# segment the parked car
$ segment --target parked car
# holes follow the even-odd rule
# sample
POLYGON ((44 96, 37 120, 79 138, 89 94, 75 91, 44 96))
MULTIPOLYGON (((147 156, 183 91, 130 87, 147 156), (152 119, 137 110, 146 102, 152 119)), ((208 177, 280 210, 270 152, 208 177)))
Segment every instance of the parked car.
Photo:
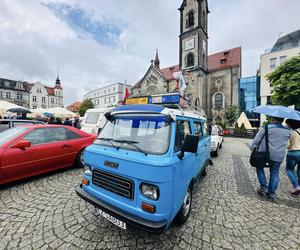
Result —
POLYGON ((112 108, 94 108, 92 109, 88 109, 85 114, 81 123, 81 130, 85 132, 98 135, 103 127, 107 121, 107 120, 104 115, 105 113, 106 112, 110 110, 112 108))
POLYGON ((212 125, 211 136, 211 155, 217 157, 218 155, 218 150, 222 148, 222 144, 224 136, 223 129, 221 130, 218 125, 212 125))
POLYGON ((47 172, 60 168, 71 166, 76 163, 80 166, 83 166, 83 154, 85 147, 93 143, 95 136, 68 126, 54 125, 24 125, 8 129, 0 133, 0 184, 8 183, 12 181, 47 172))
POLYGON ((44 122, 36 120, 32 120, 14 119, 0 119, 0 132, 1 132, 7 129, 23 125, 28 124, 44 124, 44 122))

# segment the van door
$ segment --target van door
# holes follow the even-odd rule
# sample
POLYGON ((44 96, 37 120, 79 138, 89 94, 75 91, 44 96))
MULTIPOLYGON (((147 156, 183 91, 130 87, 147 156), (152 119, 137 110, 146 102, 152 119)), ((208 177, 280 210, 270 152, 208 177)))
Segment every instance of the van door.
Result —
POLYGON ((175 211, 179 211, 178 210, 182 205, 185 193, 187 190, 190 182, 193 176, 194 169, 196 158, 196 154, 184 152, 184 157, 181 161, 178 157, 179 152, 180 153, 182 145, 183 145, 186 135, 192 134, 191 125, 188 120, 177 120, 176 124, 175 133, 175 138, 173 154, 172 159, 173 157, 173 165, 174 169, 173 174, 174 178, 173 181, 174 193, 173 191, 174 207, 175 211))
POLYGON ((211 141, 210 143, 211 138, 209 132, 208 127, 206 122, 202 122, 202 126, 204 142, 205 142, 204 145, 205 151, 204 149, 205 154, 204 156, 205 160, 211 159, 210 158, 210 147, 211 147, 210 145, 211 141))
POLYGON ((195 134, 199 136, 198 151, 198 155, 196 160, 197 164, 197 171, 198 169, 197 175, 202 169, 207 159, 207 153, 206 151, 208 147, 208 144, 204 136, 202 127, 202 123, 199 121, 194 121, 195 130, 195 134))

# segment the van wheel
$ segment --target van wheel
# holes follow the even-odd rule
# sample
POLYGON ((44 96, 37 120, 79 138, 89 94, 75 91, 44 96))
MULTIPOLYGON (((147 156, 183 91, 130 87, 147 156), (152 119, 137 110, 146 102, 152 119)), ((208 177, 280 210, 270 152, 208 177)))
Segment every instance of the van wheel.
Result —
POLYGON ((217 147, 216 151, 212 152, 212 154, 214 157, 218 157, 218 151, 219 147, 217 147))
POLYGON ((208 169, 208 164, 206 164, 203 171, 202 170, 201 176, 205 177, 207 175, 208 169))
POLYGON ((186 192, 184 198, 182 206, 179 211, 176 217, 176 220, 177 224, 182 225, 188 220, 190 214, 192 202, 192 187, 190 186, 186 192))
POLYGON ((222 146, 222 142, 219 147, 221 150, 222 146))
POLYGON ((76 160, 77 167, 78 166, 81 168, 85 167, 84 166, 84 160, 83 155, 84 157, 84 152, 85 148, 81 149, 77 155, 76 160))

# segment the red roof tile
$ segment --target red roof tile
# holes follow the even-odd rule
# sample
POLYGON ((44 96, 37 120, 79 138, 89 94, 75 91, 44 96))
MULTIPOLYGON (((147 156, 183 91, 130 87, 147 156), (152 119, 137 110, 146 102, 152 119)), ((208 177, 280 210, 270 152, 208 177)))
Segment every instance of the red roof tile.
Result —
POLYGON ((239 67, 241 64, 241 47, 236 47, 238 48, 235 48, 216 53, 208 56, 208 71, 214 71, 232 67, 239 67))
MULTIPOLYGON (((214 71, 228 68, 233 67, 239 67, 241 64, 241 47, 236 47, 238 48, 235 48, 216 53, 208 56, 208 71, 210 72, 214 71)), ((173 74, 174 73, 180 71, 179 65, 175 65, 170 67, 164 68, 159 70, 165 77, 168 81, 174 79, 173 74)), ((141 84, 141 79, 140 81, 136 83, 133 87, 134 88, 139 88, 141 84)))
POLYGON ((49 87, 45 86, 45 87, 47 91, 48 95, 54 95, 54 88, 49 87))
POLYGON ((178 72, 180 70, 179 65, 175 65, 173 66, 161 69, 160 70, 161 73, 165 76, 166 80, 173 80, 174 78, 173 73, 178 72))
POLYGON ((70 107, 79 108, 79 107, 82 102, 76 101, 78 102, 75 102, 67 106, 70 107))

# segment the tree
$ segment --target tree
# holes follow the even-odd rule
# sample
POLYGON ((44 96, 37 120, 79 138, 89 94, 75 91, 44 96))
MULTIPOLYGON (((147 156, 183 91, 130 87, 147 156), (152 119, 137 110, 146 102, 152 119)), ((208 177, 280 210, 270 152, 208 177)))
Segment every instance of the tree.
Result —
POLYGON ((233 105, 228 105, 230 106, 227 106, 225 110, 224 117, 227 121, 230 127, 231 126, 232 126, 237 119, 239 115, 239 110, 237 106, 233 105))
POLYGON ((78 112, 81 115, 79 116, 84 116, 84 115, 86 111, 87 110, 95 107, 94 106, 94 105, 91 99, 87 99, 83 101, 80 105, 78 112))
POLYGON ((295 108, 299 110, 300 108, 300 56, 295 56, 286 61, 285 63, 279 66, 273 71, 266 76, 267 80, 269 81, 272 88, 272 94, 271 98, 272 104, 288 106, 295 105, 295 108))

